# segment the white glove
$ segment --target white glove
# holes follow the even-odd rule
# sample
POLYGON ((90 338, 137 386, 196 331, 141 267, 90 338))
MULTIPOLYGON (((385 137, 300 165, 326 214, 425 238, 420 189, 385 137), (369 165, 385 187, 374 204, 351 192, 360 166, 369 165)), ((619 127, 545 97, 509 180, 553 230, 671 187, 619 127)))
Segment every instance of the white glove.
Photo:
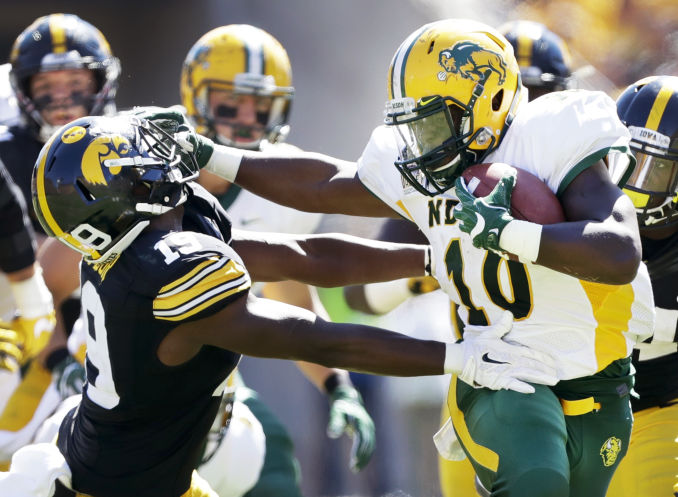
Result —
POLYGON ((483 387, 495 390, 508 389, 523 393, 534 393, 535 389, 526 382, 550 385, 555 385, 558 380, 553 359, 548 355, 517 344, 511 344, 501 339, 512 329, 513 315, 506 310, 494 325, 486 326, 466 326, 464 330, 464 340, 456 344, 448 344, 445 361, 445 372, 458 374, 460 379, 474 387, 483 387))

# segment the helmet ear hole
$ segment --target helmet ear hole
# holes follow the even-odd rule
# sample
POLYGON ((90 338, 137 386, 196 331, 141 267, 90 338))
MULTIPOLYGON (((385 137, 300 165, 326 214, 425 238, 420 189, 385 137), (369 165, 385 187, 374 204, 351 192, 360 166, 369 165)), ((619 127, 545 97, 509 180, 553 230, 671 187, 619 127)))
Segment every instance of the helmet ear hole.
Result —
POLYGON ((492 99, 492 110, 496 112, 497 111, 501 108, 503 100, 504 95, 504 91, 502 87, 492 99))

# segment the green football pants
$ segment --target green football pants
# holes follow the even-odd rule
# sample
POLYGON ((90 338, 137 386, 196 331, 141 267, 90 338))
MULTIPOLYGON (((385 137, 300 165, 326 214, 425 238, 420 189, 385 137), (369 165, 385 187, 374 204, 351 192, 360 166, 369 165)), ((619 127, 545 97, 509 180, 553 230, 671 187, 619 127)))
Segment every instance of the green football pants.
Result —
POLYGON ((537 385, 535 394, 525 394, 504 390, 476 389, 459 380, 452 382, 448 402, 456 433, 480 480, 493 497, 604 497, 611 478, 621 459, 627 451, 633 419, 628 396, 633 384, 629 360, 624 359, 613 363, 604 370, 590 377, 563 381, 552 387, 537 385))

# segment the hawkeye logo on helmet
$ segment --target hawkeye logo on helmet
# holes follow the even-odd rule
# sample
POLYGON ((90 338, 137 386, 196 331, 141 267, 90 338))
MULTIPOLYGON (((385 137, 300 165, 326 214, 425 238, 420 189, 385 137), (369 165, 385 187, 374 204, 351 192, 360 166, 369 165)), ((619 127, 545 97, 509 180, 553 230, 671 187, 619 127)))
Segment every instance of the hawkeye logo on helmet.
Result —
MULTIPOLYGON (((127 138, 120 135, 113 135, 111 136, 100 136, 94 139, 88 146, 83 155, 81 163, 81 168, 84 178, 91 184, 95 184, 108 185, 103 171, 104 163, 111 159, 119 159, 129 154, 131 146, 127 138)), ((115 175, 120 172, 122 166, 118 166, 106 167, 110 174, 115 175)))
POLYGON ((453 47, 441 51, 439 55, 439 64, 445 69, 438 74, 438 78, 443 81, 447 79, 447 74, 457 74, 463 78, 478 82, 487 80, 495 72, 499 80, 498 84, 503 84, 506 77, 506 64, 499 54, 484 48, 476 43, 465 41, 456 43, 453 47))
POLYGON ((74 143, 82 139, 86 134, 86 129, 81 126, 73 126, 64 132, 61 137, 61 142, 68 144, 74 143))

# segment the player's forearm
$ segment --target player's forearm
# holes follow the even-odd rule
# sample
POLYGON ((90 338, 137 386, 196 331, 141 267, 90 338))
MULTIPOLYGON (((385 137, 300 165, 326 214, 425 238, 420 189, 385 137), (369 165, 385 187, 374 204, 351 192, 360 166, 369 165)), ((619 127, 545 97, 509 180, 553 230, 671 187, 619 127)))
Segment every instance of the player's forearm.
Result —
MULTIPOLYGON (((301 353, 310 355, 304 360, 311 360, 328 367, 345 369, 359 372, 395 376, 414 376, 435 375, 444 374, 445 344, 439 342, 414 339, 397 333, 362 325, 335 323, 317 321, 312 333, 325 335, 328 337, 321 341, 310 341, 308 350, 301 353)), ((297 330, 304 325, 298 323, 297 330)))
POLYGON ((375 374, 399 376, 418 376, 443 374, 444 370, 446 347, 444 343, 414 339, 398 333, 362 325, 327 322, 307 311, 272 301, 250 298, 247 303, 248 312, 246 322, 231 321, 232 330, 247 329, 241 334, 231 333, 220 335, 219 339, 224 341, 215 345, 249 355, 312 362, 331 368, 337 368, 375 374))
MULTIPOLYGON (((319 154, 301 153, 293 157, 282 157, 256 152, 247 152, 242 158, 235 179, 235 183, 261 196, 280 204, 311 212, 341 213, 342 204, 333 202, 333 195, 326 195, 323 191, 332 179, 341 175, 342 168, 346 168, 352 164, 319 154)), ((348 173, 349 178, 354 174, 348 173)), ((218 173, 218 168, 213 168, 218 173)))
POLYGON ((616 223, 580 221, 543 226, 537 263, 550 268, 585 280, 609 284, 627 284, 635 278, 641 258, 641 249, 639 237, 634 231, 616 223))
POLYGON ((427 246, 411 244, 399 244, 369 240, 341 234, 312 235, 299 244, 305 255, 304 261, 300 261, 299 268, 307 279, 301 280, 316 286, 333 287, 387 281, 410 277, 424 276, 425 272, 427 246))

